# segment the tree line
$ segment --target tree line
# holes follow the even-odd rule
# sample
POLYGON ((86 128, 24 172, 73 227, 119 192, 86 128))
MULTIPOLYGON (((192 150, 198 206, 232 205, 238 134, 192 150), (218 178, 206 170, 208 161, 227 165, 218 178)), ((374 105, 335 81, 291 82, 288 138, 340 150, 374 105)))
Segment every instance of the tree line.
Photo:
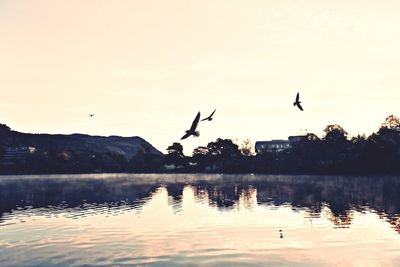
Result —
MULTIPOLYGON (((182 144, 175 142, 168 147, 166 155, 158 155, 139 150, 135 156, 129 159, 121 155, 113 153, 101 154, 84 153, 76 151, 39 151, 29 156, 25 162, 6 167, 0 165, 0 172, 19 173, 74 173, 109 172, 160 173, 164 172, 181 173, 189 172, 228 173, 276 173, 299 174, 400 174, 400 118, 390 114, 384 121, 377 132, 369 136, 361 135, 350 138, 345 130, 339 125, 335 124, 326 126, 322 138, 310 132, 301 141, 293 142, 287 150, 261 153, 254 155, 252 143, 248 139, 238 145, 230 139, 224 139, 220 138, 203 146, 196 147, 190 156, 184 155, 182 144)), ((2 139, 10 129, 4 125, 0 125, 0 159, 3 147, 2 139)))
POLYGON ((300 141, 292 143, 290 148, 279 152, 273 151, 252 155, 248 140, 239 146, 235 144, 229 139, 218 139, 214 142, 210 142, 206 147, 202 146, 194 149, 191 157, 184 157, 182 145, 176 142, 167 148, 166 162, 179 167, 175 171, 221 172, 226 173, 282 173, 305 174, 400 174, 400 118, 390 114, 384 121, 377 132, 369 136, 361 135, 349 138, 348 133, 338 124, 328 125, 324 128, 324 134, 321 138, 310 132, 300 141))

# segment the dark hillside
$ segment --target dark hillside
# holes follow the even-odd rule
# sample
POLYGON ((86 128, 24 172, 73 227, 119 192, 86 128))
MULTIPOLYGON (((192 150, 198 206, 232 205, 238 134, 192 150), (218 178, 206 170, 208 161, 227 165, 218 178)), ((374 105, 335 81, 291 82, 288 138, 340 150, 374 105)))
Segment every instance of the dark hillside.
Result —
POLYGON ((162 156, 162 153, 141 137, 136 136, 132 137, 110 136, 94 136, 82 134, 73 134, 69 135, 55 134, 34 134, 24 133, 10 130, 6 125, 0 125, 0 144, 1 148, 0 155, 0 169, 8 173, 65 172, 92 172, 115 171, 127 171, 134 168, 131 163, 132 159, 139 156, 162 156))

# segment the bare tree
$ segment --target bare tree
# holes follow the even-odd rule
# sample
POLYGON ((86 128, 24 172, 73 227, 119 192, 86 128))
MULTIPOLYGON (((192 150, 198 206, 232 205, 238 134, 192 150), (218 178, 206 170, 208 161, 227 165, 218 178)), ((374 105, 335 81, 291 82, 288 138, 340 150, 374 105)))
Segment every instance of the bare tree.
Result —
POLYGON ((246 156, 250 156, 254 155, 254 148, 252 143, 250 139, 246 139, 242 141, 239 147, 240 147, 239 149, 242 155, 246 156))
POLYGON ((393 115, 391 115, 386 118, 384 123, 381 126, 381 128, 386 128, 392 130, 400 131, 400 120, 397 116, 393 115))

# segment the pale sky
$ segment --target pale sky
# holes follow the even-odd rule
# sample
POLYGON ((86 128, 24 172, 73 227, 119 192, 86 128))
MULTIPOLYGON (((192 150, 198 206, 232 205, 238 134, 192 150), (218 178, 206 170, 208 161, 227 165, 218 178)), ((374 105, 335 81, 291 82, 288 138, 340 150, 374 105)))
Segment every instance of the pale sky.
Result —
POLYGON ((261 140, 284 139, 291 135, 304 133, 304 128, 321 136, 323 128, 328 124, 339 123, 351 136, 364 133, 368 135, 375 131, 389 114, 399 115, 400 79, 400 1, 312 1, 261 0, 257 1, 173 1, 157 0, 135 1, 108 1, 0 0, 0 123, 5 123, 15 130, 33 133, 80 133, 102 135, 141 136, 163 152, 172 142, 181 141, 188 156, 196 147, 221 138, 261 140), (216 108, 215 120, 199 124, 200 137, 179 141, 199 110, 205 118, 216 108), (297 91, 301 94, 305 112, 298 111, 292 104, 297 91), (89 113, 97 114, 92 119, 89 113))

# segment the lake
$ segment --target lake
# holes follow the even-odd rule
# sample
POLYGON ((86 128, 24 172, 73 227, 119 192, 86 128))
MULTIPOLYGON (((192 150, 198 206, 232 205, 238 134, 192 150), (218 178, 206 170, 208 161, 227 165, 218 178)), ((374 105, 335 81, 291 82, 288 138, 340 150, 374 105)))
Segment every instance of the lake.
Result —
POLYGON ((0 266, 130 266, 134 265, 145 266, 400 266, 400 177, 372 177, 247 175, 153 174, 149 175, 123 174, 92 174, 86 175, 0 176, 0 266))

